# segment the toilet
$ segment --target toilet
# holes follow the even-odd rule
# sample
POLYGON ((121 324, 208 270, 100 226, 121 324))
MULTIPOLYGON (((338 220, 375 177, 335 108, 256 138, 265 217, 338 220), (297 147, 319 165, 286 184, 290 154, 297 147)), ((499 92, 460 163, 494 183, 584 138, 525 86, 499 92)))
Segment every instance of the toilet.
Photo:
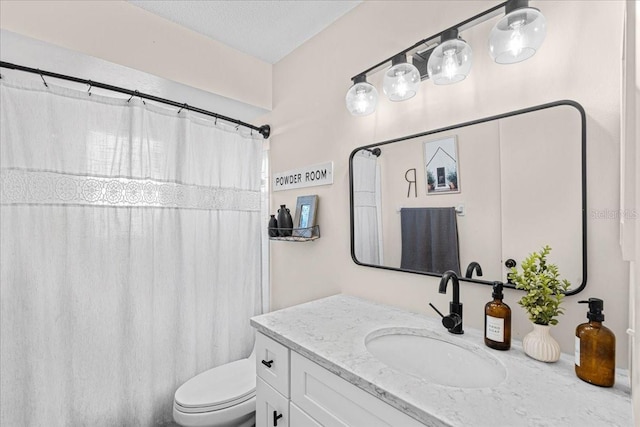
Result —
POLYGON ((185 427, 252 427, 255 423, 256 396, 255 398, 256 382, 255 347, 249 357, 210 369, 192 378, 178 388, 174 395, 173 416, 175 422, 185 427))

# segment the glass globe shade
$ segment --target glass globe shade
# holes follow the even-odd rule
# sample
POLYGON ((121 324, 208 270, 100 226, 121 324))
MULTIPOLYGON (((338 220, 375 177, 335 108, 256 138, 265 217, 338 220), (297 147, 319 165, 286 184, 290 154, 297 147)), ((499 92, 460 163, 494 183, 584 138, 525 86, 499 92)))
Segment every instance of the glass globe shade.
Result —
POLYGON ((402 101, 412 98, 417 93, 417 89, 421 80, 419 71, 414 65, 406 62, 402 62, 392 66, 385 72, 383 80, 383 91, 388 98, 392 101, 402 101))
POLYGON ((520 8, 509 13, 496 23, 490 34, 489 41, 489 53, 496 63, 503 64, 509 64, 523 61, 533 56, 542 44, 546 35, 546 19, 539 10, 532 8, 520 8))
POLYGON ((465 79, 470 72, 472 64, 472 49, 464 40, 458 39, 450 39, 441 43, 434 49, 429 58, 427 65, 427 71, 430 79, 437 85, 443 85, 456 83, 465 79))
POLYGON ((352 115, 359 116, 369 115, 375 111, 378 99, 378 93, 375 87, 369 83, 365 82, 358 82, 349 89, 346 95, 346 107, 352 115))

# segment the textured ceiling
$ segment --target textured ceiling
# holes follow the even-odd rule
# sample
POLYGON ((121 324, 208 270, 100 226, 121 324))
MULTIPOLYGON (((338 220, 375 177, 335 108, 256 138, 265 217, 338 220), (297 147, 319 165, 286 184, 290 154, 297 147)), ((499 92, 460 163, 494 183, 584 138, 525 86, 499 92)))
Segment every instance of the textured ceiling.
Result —
POLYGON ((278 61, 360 3, 362 1, 331 0, 325 1, 297 0, 238 0, 234 1, 222 0, 128 0, 133 4, 144 9, 264 61, 273 64, 278 61))

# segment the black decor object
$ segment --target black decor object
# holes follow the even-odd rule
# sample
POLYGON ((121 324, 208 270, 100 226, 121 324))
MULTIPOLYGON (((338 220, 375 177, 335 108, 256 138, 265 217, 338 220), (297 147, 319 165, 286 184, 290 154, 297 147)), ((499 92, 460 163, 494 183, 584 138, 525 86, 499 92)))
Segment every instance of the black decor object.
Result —
POLYGON ((284 205, 280 205, 280 209, 278 211, 277 221, 279 234, 282 237, 287 237, 292 235, 293 227, 293 220, 289 209, 284 205))
POLYGON ((268 225, 268 235, 271 237, 278 237, 279 235, 278 226, 278 222, 274 215, 270 215, 270 219, 268 225))

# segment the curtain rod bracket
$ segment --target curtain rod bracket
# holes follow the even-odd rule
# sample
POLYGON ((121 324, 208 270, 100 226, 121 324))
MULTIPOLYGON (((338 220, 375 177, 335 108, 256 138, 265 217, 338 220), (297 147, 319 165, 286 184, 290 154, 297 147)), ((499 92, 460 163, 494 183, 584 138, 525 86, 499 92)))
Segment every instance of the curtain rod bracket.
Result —
POLYGON ((271 131, 271 129, 269 125, 262 125, 258 130, 261 135, 262 135, 264 139, 268 139, 270 135, 271 131))

